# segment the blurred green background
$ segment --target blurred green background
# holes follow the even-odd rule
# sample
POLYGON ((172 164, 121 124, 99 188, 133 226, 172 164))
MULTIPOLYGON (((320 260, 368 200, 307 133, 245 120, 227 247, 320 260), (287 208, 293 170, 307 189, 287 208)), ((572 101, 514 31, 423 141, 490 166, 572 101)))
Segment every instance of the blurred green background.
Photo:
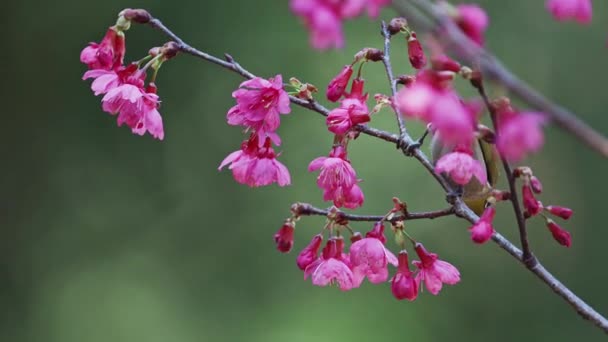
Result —
MULTIPOLYGON (((230 173, 216 171, 223 157, 238 148, 243 136, 238 128, 226 126, 224 113, 234 104, 230 95, 242 79, 211 64, 183 55, 164 66, 158 79, 166 136, 165 142, 135 136, 100 109, 99 101, 80 78, 86 67, 78 62, 79 52, 90 41, 99 41, 122 7, 146 7, 191 44, 216 55, 229 52, 251 71, 262 76, 294 76, 324 88, 331 77, 363 46, 381 47, 377 21, 362 18, 346 24, 347 48, 322 54, 309 48, 304 27, 289 13, 287 1, 56 1, 6 2, 1 15, 4 24, 2 149, 0 216, 0 341, 89 342, 106 341, 441 341, 445 340, 490 341, 600 341, 606 336, 582 319, 551 291, 494 244, 476 246, 470 242, 466 223, 452 218, 409 224, 409 232, 462 270, 462 284, 445 288, 438 298, 424 293, 414 303, 394 301, 388 285, 368 285, 345 294, 334 288, 318 288, 305 281, 295 265, 296 254, 321 227, 323 218, 307 218, 298 223, 295 251, 285 256, 276 251, 271 237, 288 215, 291 202, 302 201, 325 207, 314 176, 305 170, 309 161, 328 152, 332 140, 320 116, 297 108, 282 120, 282 161, 291 169, 293 187, 250 189, 234 182, 230 173)), ((572 109, 600 132, 608 132, 606 71, 608 4, 596 0, 594 23, 589 27, 554 22, 544 10, 544 0, 486 1, 478 1, 488 10, 492 23, 488 33, 488 46, 516 73, 553 99, 572 109)), ((605 206, 607 162, 553 126, 548 129, 545 151, 528 160, 546 186, 542 202, 572 206, 577 214, 564 226, 572 231, 574 243, 569 251, 555 244, 540 220, 530 224, 531 243, 548 268, 598 310, 608 315, 605 206)), ((363 180, 366 202, 360 213, 385 213, 394 195, 406 200, 413 211, 444 208, 442 191, 415 161, 404 159, 393 146, 363 136, 351 148, 351 160, 363 180)), ((136 26, 127 33, 128 59, 140 59, 150 47, 163 44, 166 38, 149 28, 136 26)), ((389 91, 380 65, 370 65, 365 71, 371 93, 389 91)), ((517 238, 508 205, 504 205, 496 227, 509 238, 517 238)), ((408 73, 404 44, 394 44, 396 73, 408 73)), ((372 125, 394 131, 394 116, 386 110, 373 118, 372 125)), ((390 19, 395 13, 387 8, 380 17, 390 19)), ((370 225, 352 224, 358 230, 367 231, 370 225)), ((420 132, 423 125, 412 123, 412 131, 420 132)))

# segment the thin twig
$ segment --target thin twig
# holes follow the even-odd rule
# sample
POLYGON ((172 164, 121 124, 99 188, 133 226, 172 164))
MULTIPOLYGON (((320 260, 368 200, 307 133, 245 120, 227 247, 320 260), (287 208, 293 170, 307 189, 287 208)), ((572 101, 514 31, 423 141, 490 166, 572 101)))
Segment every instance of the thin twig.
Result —
MULTIPOLYGON (((535 266, 529 267, 524 261, 522 252, 514 245, 496 231, 491 238, 496 244, 522 263, 557 294, 565 300, 585 319, 590 321, 608 334, 608 320, 587 304, 557 279, 538 262, 535 266)), ((443 177, 435 172, 433 165, 425 154, 418 148, 414 148, 411 153, 408 149, 413 140, 406 134, 402 137, 386 132, 360 125, 356 128, 366 134, 391 142, 400 144, 405 155, 412 155, 426 168, 448 194, 453 194, 451 187, 443 177)), ((148 24, 161 31, 178 44, 181 51, 214 63, 239 74, 244 77, 250 79, 255 76, 243 68, 228 55, 228 62, 198 50, 187 44, 165 26, 157 19, 152 19, 148 24)), ((452 200, 454 213, 472 223, 478 222, 479 218, 464 202, 460 197, 447 197, 452 200)), ((291 102, 321 114, 327 116, 328 110, 316 102, 302 100, 294 97, 290 97, 291 102)))
POLYGON ((486 76, 497 82, 530 106, 546 114, 562 129, 568 132, 597 152, 608 158, 608 139, 588 125, 571 112, 564 108, 552 102, 512 73, 494 56, 469 39, 446 14, 443 8, 426 0, 404 0, 402 1, 394 1, 394 7, 401 15, 408 16, 409 20, 424 25, 426 30, 431 31, 438 40, 442 42, 445 48, 455 54, 467 64, 478 66, 486 76), (421 18, 421 13, 417 8, 423 11, 428 15, 421 18))
MULTIPOLYGON (((382 21, 381 26, 381 31, 384 38, 384 52, 382 60, 387 74, 390 85, 391 92, 393 97, 393 102, 394 104, 394 97, 397 91, 396 88, 396 81, 393 72, 390 59, 391 35, 388 29, 386 22, 382 21)), ((399 132, 400 137, 404 137, 407 131, 404 120, 396 108, 393 104, 394 109, 396 116, 398 124, 399 132)))
MULTIPOLYGON (((407 213, 406 215, 396 215, 387 220, 391 222, 402 221, 425 219, 433 219, 441 217, 450 216, 455 214, 454 207, 436 211, 407 213)), ((291 208, 292 212, 299 216, 310 216, 314 215, 319 216, 327 216, 334 213, 327 209, 319 209, 307 203, 294 203, 291 208)), ((349 214, 339 211, 336 213, 340 219, 356 222, 376 222, 384 220, 387 216, 373 215, 359 215, 349 214)))
MULTIPOLYGON (((523 255, 524 263, 529 267, 533 267, 538 261, 531 252, 527 234, 526 222, 520 206, 516 184, 516 180, 514 176, 510 165, 506 159, 502 156, 501 157, 502 164, 508 181, 510 193, 510 198, 516 218, 518 226, 523 255)), ((500 134, 498 127, 496 108, 491 104, 484 87, 481 77, 478 81, 471 83, 477 90, 490 114, 496 136, 500 134)))

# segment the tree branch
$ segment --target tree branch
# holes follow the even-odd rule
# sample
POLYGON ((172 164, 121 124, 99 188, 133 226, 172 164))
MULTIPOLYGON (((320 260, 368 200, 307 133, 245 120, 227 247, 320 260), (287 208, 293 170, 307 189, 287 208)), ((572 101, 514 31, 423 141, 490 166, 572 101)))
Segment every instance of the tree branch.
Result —
MULTIPOLYGON (((422 212, 408 213, 405 215, 396 215, 386 221, 392 222, 425 219, 433 219, 446 216, 450 216, 455 214, 454 208, 450 207, 442 210, 427 212, 422 212)), ((299 216, 327 216, 333 213, 329 210, 319 209, 307 203, 294 203, 291 208, 292 212, 299 216)), ((348 214, 338 210, 337 214, 340 219, 356 222, 376 222, 385 220, 386 216, 375 215, 360 215, 348 214)))
MULTIPOLYGON (((534 267, 537 262, 536 257, 532 254, 527 236, 526 222, 519 203, 519 198, 516 186, 516 180, 514 176, 510 165, 506 159, 501 155, 501 161, 508 181, 510 193, 510 198, 516 218, 518 226, 521 244, 523 253, 522 257, 525 264, 529 267, 534 267)), ((476 82, 470 82, 478 91, 483 100, 484 103, 490 114, 491 120, 493 124, 496 136, 500 134, 497 123, 497 115, 495 107, 490 102, 483 84, 483 80, 480 79, 476 82)))
POLYGON ((429 31, 441 42, 447 50, 451 51, 467 64, 477 66, 487 76, 500 84, 533 108, 543 112, 562 129, 569 133, 603 156, 608 158, 608 139, 588 125, 568 110, 552 102, 512 73, 494 56, 469 39, 454 23, 446 14, 442 8, 426 0, 395 0, 393 4, 396 10, 403 16, 408 16, 408 20, 417 24, 419 29, 429 31), (421 14, 420 9, 428 15, 421 14))
MULTIPOLYGON (((389 31, 386 23, 382 20, 381 27, 381 31, 384 38, 384 52, 382 60, 387 74, 390 85, 391 92, 394 99, 396 92, 396 82, 391 65, 390 58, 391 35, 389 31)), ((399 135, 403 138, 405 134, 407 134, 405 123, 403 118, 396 109, 393 104, 394 111, 396 115, 397 120, 399 129, 399 135)))
MULTIPOLYGON (((589 320, 608 334, 608 320, 577 296, 557 279, 539 263, 531 267, 524 262, 523 253, 509 241, 496 231, 492 238, 494 242, 523 264, 557 294, 565 300, 585 319, 589 320)), ((404 154, 416 158, 440 184, 447 194, 452 194, 453 192, 450 186, 442 176, 435 172, 433 165, 425 154, 418 147, 411 149, 414 143, 411 137, 406 133, 401 137, 387 132, 360 125, 356 127, 362 133, 379 138, 386 141, 399 144, 404 154)), ((159 21, 153 18, 149 23, 150 26, 159 30, 178 44, 179 50, 183 52, 216 64, 237 73, 245 78, 250 79, 256 77, 251 73, 242 67, 228 54, 225 61, 194 48, 187 44, 159 21)), ((453 207, 454 213, 472 223, 478 222, 479 218, 463 201, 460 197, 447 196, 453 207)), ((326 108, 314 101, 308 101, 293 97, 290 97, 291 102, 325 116, 330 112, 326 108)), ((608 142, 605 151, 608 156, 608 142)), ((423 1, 413 0, 417 3, 423 3, 423 1)))

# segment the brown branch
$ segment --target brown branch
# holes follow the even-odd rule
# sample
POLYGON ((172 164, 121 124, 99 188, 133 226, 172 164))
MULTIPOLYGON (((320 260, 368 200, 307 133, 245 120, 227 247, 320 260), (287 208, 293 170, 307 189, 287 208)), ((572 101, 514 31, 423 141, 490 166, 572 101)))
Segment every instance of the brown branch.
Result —
MULTIPOLYGON (((516 184, 516 180, 514 176, 510 165, 506 159, 501 155, 501 161, 508 181, 510 193, 509 199, 512 204, 518 226, 521 244, 523 253, 522 257, 525 264, 529 267, 534 267, 537 262, 536 257, 532 254, 527 236, 526 222, 520 206, 516 184)), ((484 87, 481 77, 476 81, 471 83, 477 90, 490 114, 491 120, 493 124, 496 136, 500 134, 497 123, 497 115, 495 106, 491 104, 484 87)))
POLYGON ((546 114, 562 129, 566 131, 605 157, 608 157, 608 139, 580 119, 576 115, 564 108, 552 102, 512 73, 494 56, 469 39, 454 23, 446 14, 442 8, 426 0, 403 0, 394 2, 394 7, 402 16, 407 16, 408 20, 416 24, 418 29, 429 31, 441 42, 447 50, 451 51, 467 64, 478 66, 486 76, 499 83, 530 106, 546 114), (420 10, 427 14, 422 14, 420 10))
MULTIPOLYGON (((523 253, 514 245, 496 231, 492 237, 496 244, 522 263, 557 294, 565 300, 585 319, 589 320, 608 334, 608 320, 582 300, 556 278, 538 262, 535 266, 530 266, 524 262, 523 253)), ((433 165, 425 154, 415 144, 412 139, 407 133, 400 137, 387 132, 360 125, 356 128, 361 132, 399 145, 405 155, 412 156, 418 160, 439 183, 448 195, 448 200, 453 206, 454 213, 472 223, 478 222, 479 218, 463 201, 460 197, 450 196, 454 193, 452 188, 442 176, 435 172, 433 165)), ((256 76, 243 68, 228 55, 225 61, 194 48, 187 44, 165 26, 157 19, 152 19, 148 24, 162 32, 177 43, 180 51, 211 62, 237 73, 245 78, 251 79, 256 76)), ((314 111, 326 117, 329 111, 315 101, 308 101, 293 97, 290 97, 291 102, 314 111)))
MULTIPOLYGON (((339 211, 336 213, 340 219, 356 222, 373 222, 384 221, 384 220, 392 222, 425 219, 433 219, 441 217, 450 216, 455 214, 454 207, 436 211, 407 213, 406 215, 396 215, 386 220, 386 216, 374 215, 358 215, 350 214, 339 211)), ((298 216, 327 216, 333 214, 329 209, 319 209, 307 203, 294 203, 291 208, 292 212, 298 216)))

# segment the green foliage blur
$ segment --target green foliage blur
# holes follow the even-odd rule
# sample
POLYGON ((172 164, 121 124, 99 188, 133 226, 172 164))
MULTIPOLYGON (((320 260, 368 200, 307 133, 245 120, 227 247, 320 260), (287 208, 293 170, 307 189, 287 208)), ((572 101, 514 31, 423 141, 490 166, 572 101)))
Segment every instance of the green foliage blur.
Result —
MULTIPOLYGON (((379 21, 362 18, 346 24, 347 48, 323 53, 309 49, 305 28, 289 13, 288 1, 269 0, 247 1, 55 1, 12 2, 3 4, 3 108, 0 191, 0 341, 88 342, 247 341, 511 341, 599 341, 606 336, 581 318, 530 273, 494 244, 472 245, 464 222, 451 218, 408 224, 409 232, 462 271, 462 284, 445 288, 437 298, 424 292, 415 303, 394 301, 388 284, 362 287, 350 292, 312 286, 295 266, 296 254, 322 226, 323 218, 305 218, 297 224, 295 251, 286 256, 276 252, 272 238, 296 200, 324 206, 313 175, 306 170, 309 161, 328 152, 332 141, 319 115, 297 108, 282 120, 282 161, 292 170, 293 187, 250 189, 234 182, 230 173, 216 171, 223 157, 238 148, 244 134, 225 123, 225 113, 233 104, 231 93, 242 79, 218 67, 183 54, 163 67, 157 80, 166 132, 165 142, 133 135, 100 109, 100 99, 91 94, 88 82, 80 81, 86 66, 79 64, 79 51, 90 41, 98 41, 123 7, 145 7, 194 46, 219 56, 228 51, 248 69, 260 76, 296 76, 323 89, 330 79, 361 47, 380 47, 379 21)), ((608 132, 606 74, 608 4, 596 0, 594 23, 587 27, 553 21, 544 9, 544 0, 485 1, 478 1, 492 17, 487 44, 516 73, 551 98, 571 109, 602 133, 608 132)), ((550 127, 544 152, 527 160, 544 183, 543 203, 570 205, 577 214, 563 226, 573 233, 573 246, 569 250, 555 244, 540 219, 530 222, 531 241, 536 253, 558 277, 600 311, 608 315, 605 195, 608 163, 557 128, 550 127)), ((359 213, 380 214, 389 209, 393 195, 405 200, 413 211, 444 208, 442 191, 415 161, 404 159, 393 146, 362 135, 351 147, 351 159, 361 178, 367 201, 359 213)), ((166 38, 149 28, 135 25, 127 34, 128 60, 140 59, 150 47, 164 44, 166 38)), ((365 72, 371 94, 389 92, 381 65, 368 65, 365 72)), ((497 229, 515 241, 518 235, 507 204, 499 212, 497 229)), ((405 42, 395 41, 393 57, 397 73, 408 73, 405 42)), ((394 115, 386 110, 374 117, 372 125, 395 132, 394 115)), ((410 123, 414 136, 422 132, 422 124, 410 123)), ((389 20, 395 13, 387 8, 380 17, 389 20)), ((372 225, 354 224, 355 229, 366 232, 372 225)))

